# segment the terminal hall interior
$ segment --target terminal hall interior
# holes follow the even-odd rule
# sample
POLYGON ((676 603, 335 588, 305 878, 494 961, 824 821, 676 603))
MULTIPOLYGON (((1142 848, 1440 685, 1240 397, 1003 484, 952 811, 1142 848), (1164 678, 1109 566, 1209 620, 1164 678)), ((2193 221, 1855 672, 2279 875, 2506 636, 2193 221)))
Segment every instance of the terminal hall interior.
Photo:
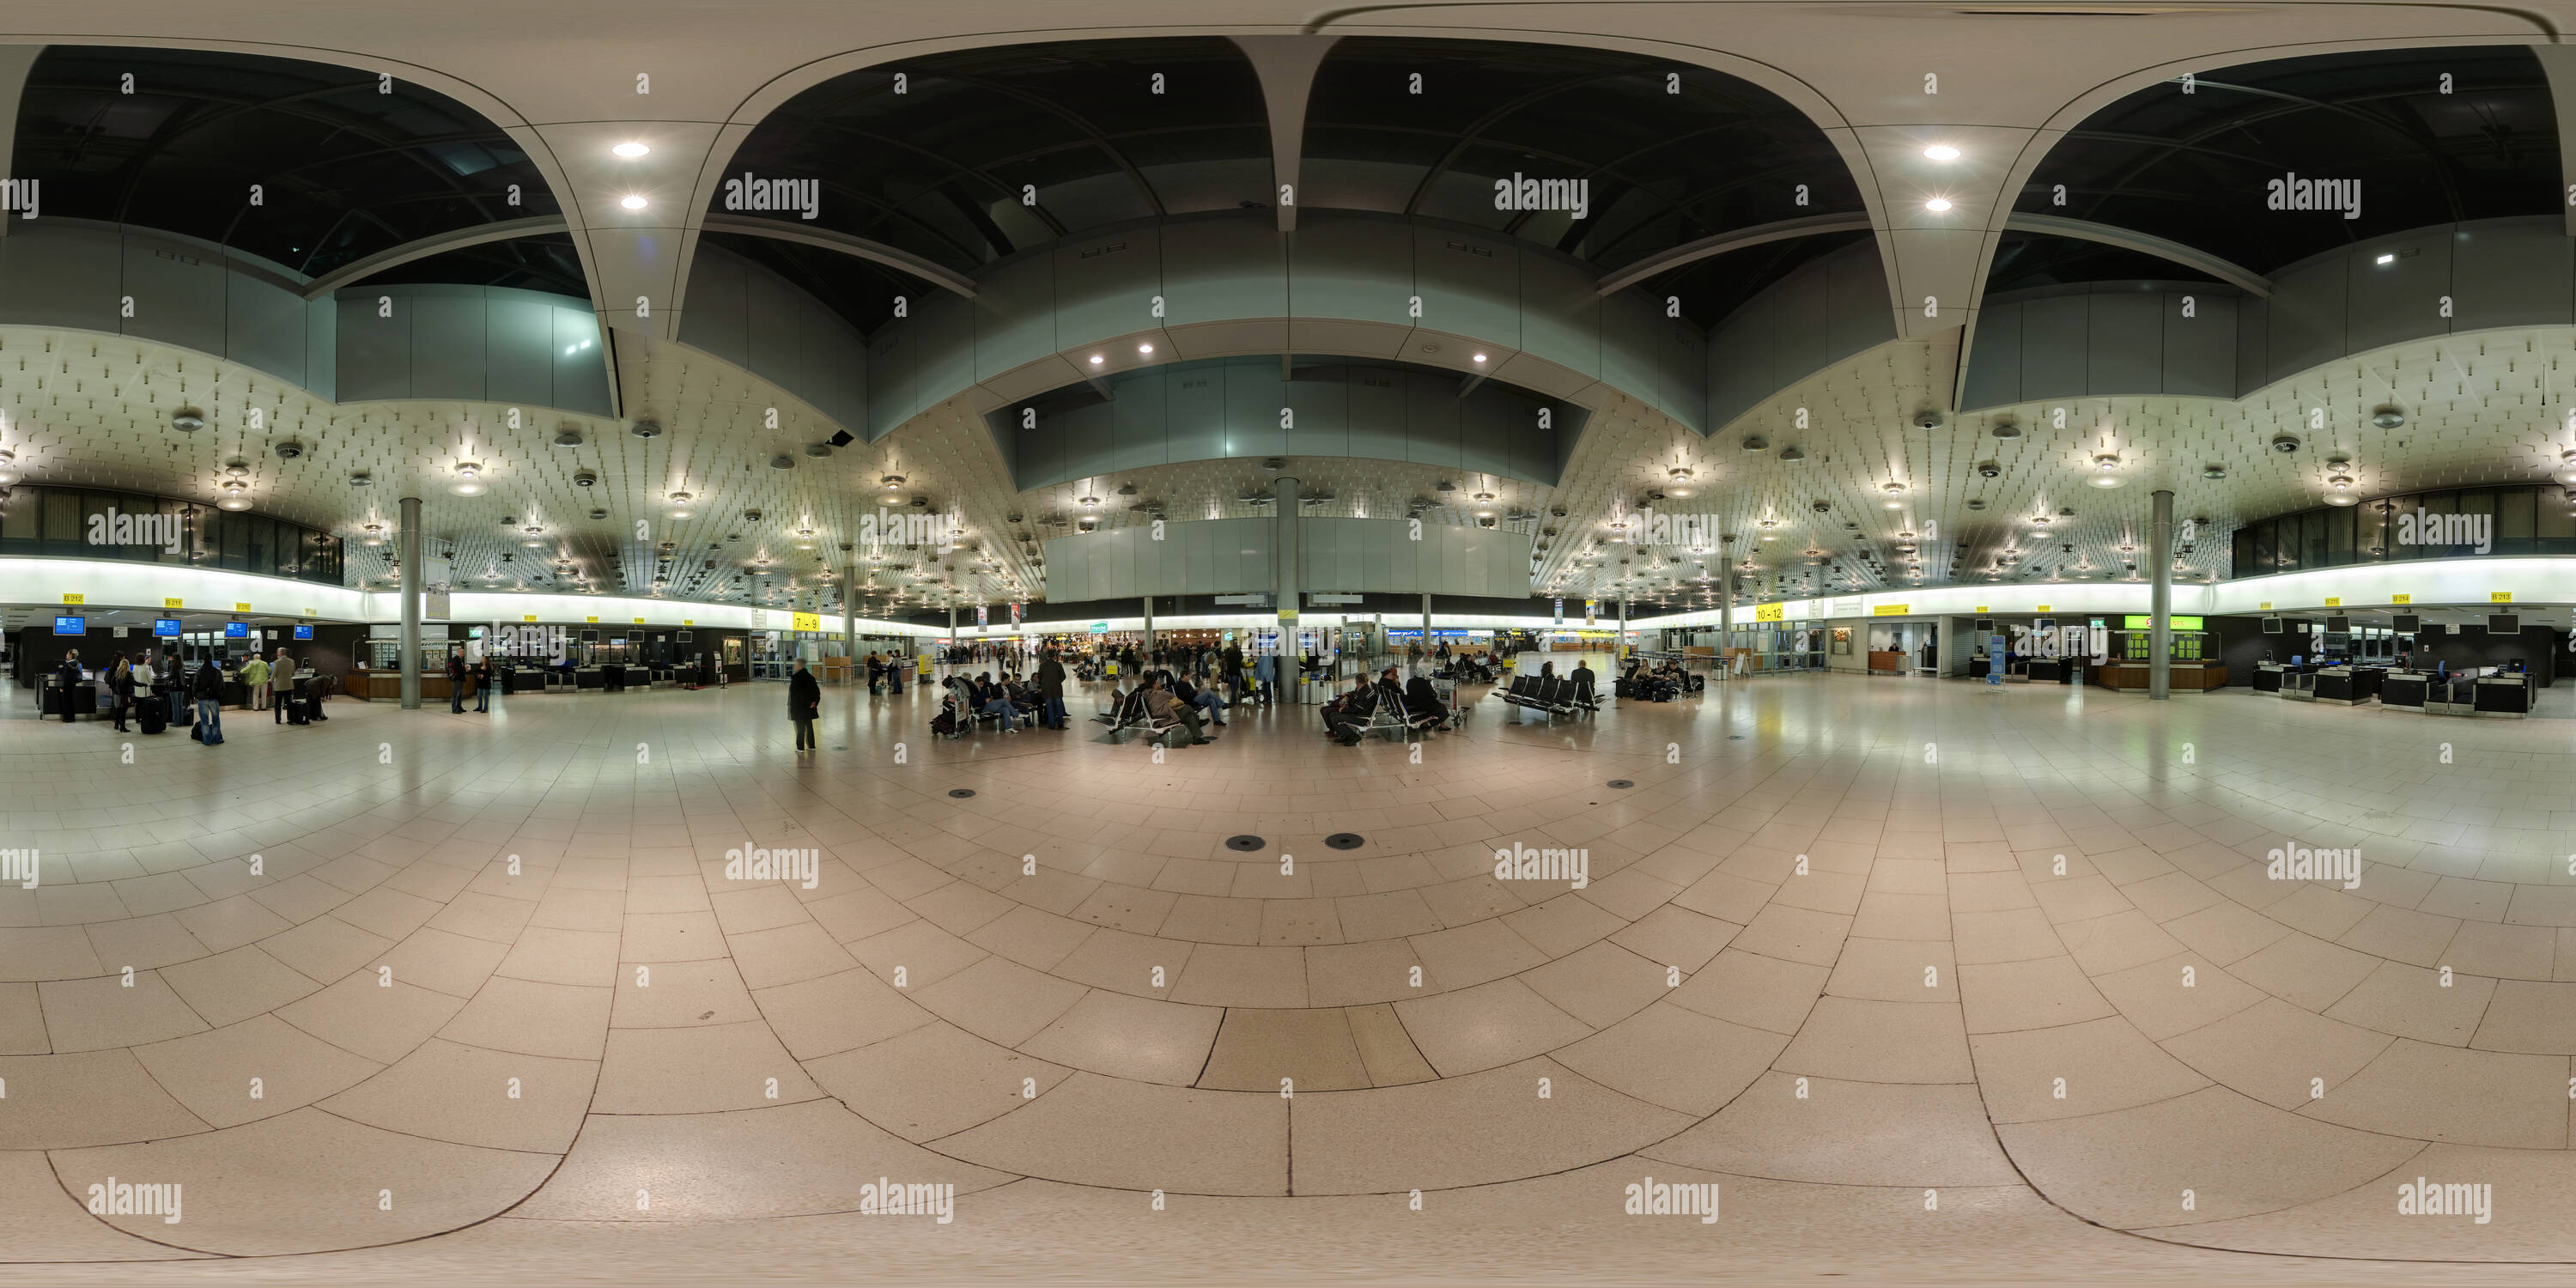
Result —
POLYGON ((2576 5, 2104 0, 1057 4, 13 0, 0 32, 0 1283, 1408 1282, 2558 1282, 2576 1251, 2576 5))

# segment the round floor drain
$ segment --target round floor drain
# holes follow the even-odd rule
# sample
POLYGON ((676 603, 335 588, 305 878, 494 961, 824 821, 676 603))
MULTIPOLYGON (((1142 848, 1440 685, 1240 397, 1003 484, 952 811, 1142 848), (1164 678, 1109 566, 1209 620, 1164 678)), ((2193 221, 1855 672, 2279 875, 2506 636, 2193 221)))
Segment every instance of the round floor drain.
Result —
POLYGON ((1364 844, 1364 838, 1358 834, 1348 833, 1337 833, 1328 836, 1325 842, 1329 847, 1338 850, 1349 850, 1358 848, 1364 844))
POLYGON ((1230 837, 1225 843, 1229 849, 1240 852, 1252 852, 1262 850, 1267 842, 1261 837, 1247 834, 1230 837))
POLYGON ((947 792, 949 797, 962 799, 974 797, 977 793, 974 789, 952 789, 947 792))
POLYGON ((1634 786, 1633 780, 1624 779, 1608 780, 1607 786, 1616 789, 1626 789, 1634 786))

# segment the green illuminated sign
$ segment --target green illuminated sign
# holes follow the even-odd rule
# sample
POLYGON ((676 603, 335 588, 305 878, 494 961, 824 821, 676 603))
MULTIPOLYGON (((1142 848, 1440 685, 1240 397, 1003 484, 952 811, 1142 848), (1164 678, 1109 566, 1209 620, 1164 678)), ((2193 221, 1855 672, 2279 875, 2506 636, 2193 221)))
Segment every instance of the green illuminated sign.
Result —
MULTIPOLYGON (((2203 630, 2203 618, 2196 616, 2172 615, 2169 619, 2172 630, 2203 630)), ((2124 619, 2125 629, 2138 630, 2153 629, 2153 620, 2151 615, 2127 615, 2124 619)))

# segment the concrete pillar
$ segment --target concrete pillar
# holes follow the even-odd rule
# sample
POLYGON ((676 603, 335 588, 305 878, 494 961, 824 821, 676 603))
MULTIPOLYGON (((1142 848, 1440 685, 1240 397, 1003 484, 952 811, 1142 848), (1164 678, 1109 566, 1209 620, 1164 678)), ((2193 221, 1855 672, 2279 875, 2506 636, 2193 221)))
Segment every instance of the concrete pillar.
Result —
POLYGON ((407 496, 399 501, 399 535, 401 627, 400 709, 415 710, 421 706, 421 620, 424 571, 422 555, 421 499, 407 496))
POLYGON ((1618 633, 1614 640, 1611 663, 1614 671, 1623 664, 1626 654, 1630 600, 1624 594, 1620 600, 1618 633))
POLYGON ((1150 666, 1150 655, 1155 645, 1155 634, 1153 622, 1153 600, 1151 595, 1142 597, 1143 615, 1143 648, 1149 658, 1148 665, 1150 666))
POLYGON ((957 633, 957 608, 952 604, 947 608, 948 618, 948 632, 947 647, 952 660, 958 644, 957 633))
POLYGON ((1300 573, 1298 540, 1299 508, 1299 479, 1283 475, 1274 481, 1274 539, 1277 580, 1275 607, 1279 632, 1283 684, 1293 683, 1296 673, 1288 669, 1298 661, 1297 643, 1300 573))
POLYGON ((848 672, 851 683, 863 683, 865 678, 864 669, 856 655, 855 606, 858 585, 855 570, 855 564, 851 556, 852 543, 843 543, 844 559, 840 587, 843 606, 842 621, 848 672))
POLYGON ((2169 699, 2171 618, 2173 543, 2172 518, 2173 492, 2159 489, 2152 494, 2151 556, 2153 563, 2151 612, 2152 617, 2149 696, 2152 701, 2169 699))
POLYGON ((1427 660, 1431 657, 1436 647, 1433 631, 1431 601, 1431 594, 1426 592, 1422 594, 1422 646, 1427 660))

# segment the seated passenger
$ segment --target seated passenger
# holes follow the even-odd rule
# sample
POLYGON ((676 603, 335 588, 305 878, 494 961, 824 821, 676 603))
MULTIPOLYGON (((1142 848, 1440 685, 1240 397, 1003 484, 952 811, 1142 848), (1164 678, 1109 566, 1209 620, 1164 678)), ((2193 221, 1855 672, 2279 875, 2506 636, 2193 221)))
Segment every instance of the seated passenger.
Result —
POLYGON ((1349 678, 1349 688, 1322 707, 1321 712, 1328 736, 1345 745, 1356 745, 1361 741, 1374 707, 1375 697, 1365 679, 1355 675, 1349 678))
POLYGON ((1449 714, 1446 704, 1442 702, 1435 688, 1427 677, 1416 676, 1406 685, 1406 706, 1414 715, 1432 717, 1437 720, 1445 721, 1449 714))
POLYGON ((1196 710, 1178 700, 1173 693, 1162 686, 1159 676, 1149 674, 1144 683, 1142 692, 1144 704, 1157 721, 1178 721, 1190 736, 1191 745, 1203 745, 1213 740, 1204 735, 1199 723, 1196 710))
POLYGON ((1584 661, 1579 660, 1569 677, 1574 686, 1575 699, 1579 702, 1589 703, 1594 700, 1597 677, 1584 661))

